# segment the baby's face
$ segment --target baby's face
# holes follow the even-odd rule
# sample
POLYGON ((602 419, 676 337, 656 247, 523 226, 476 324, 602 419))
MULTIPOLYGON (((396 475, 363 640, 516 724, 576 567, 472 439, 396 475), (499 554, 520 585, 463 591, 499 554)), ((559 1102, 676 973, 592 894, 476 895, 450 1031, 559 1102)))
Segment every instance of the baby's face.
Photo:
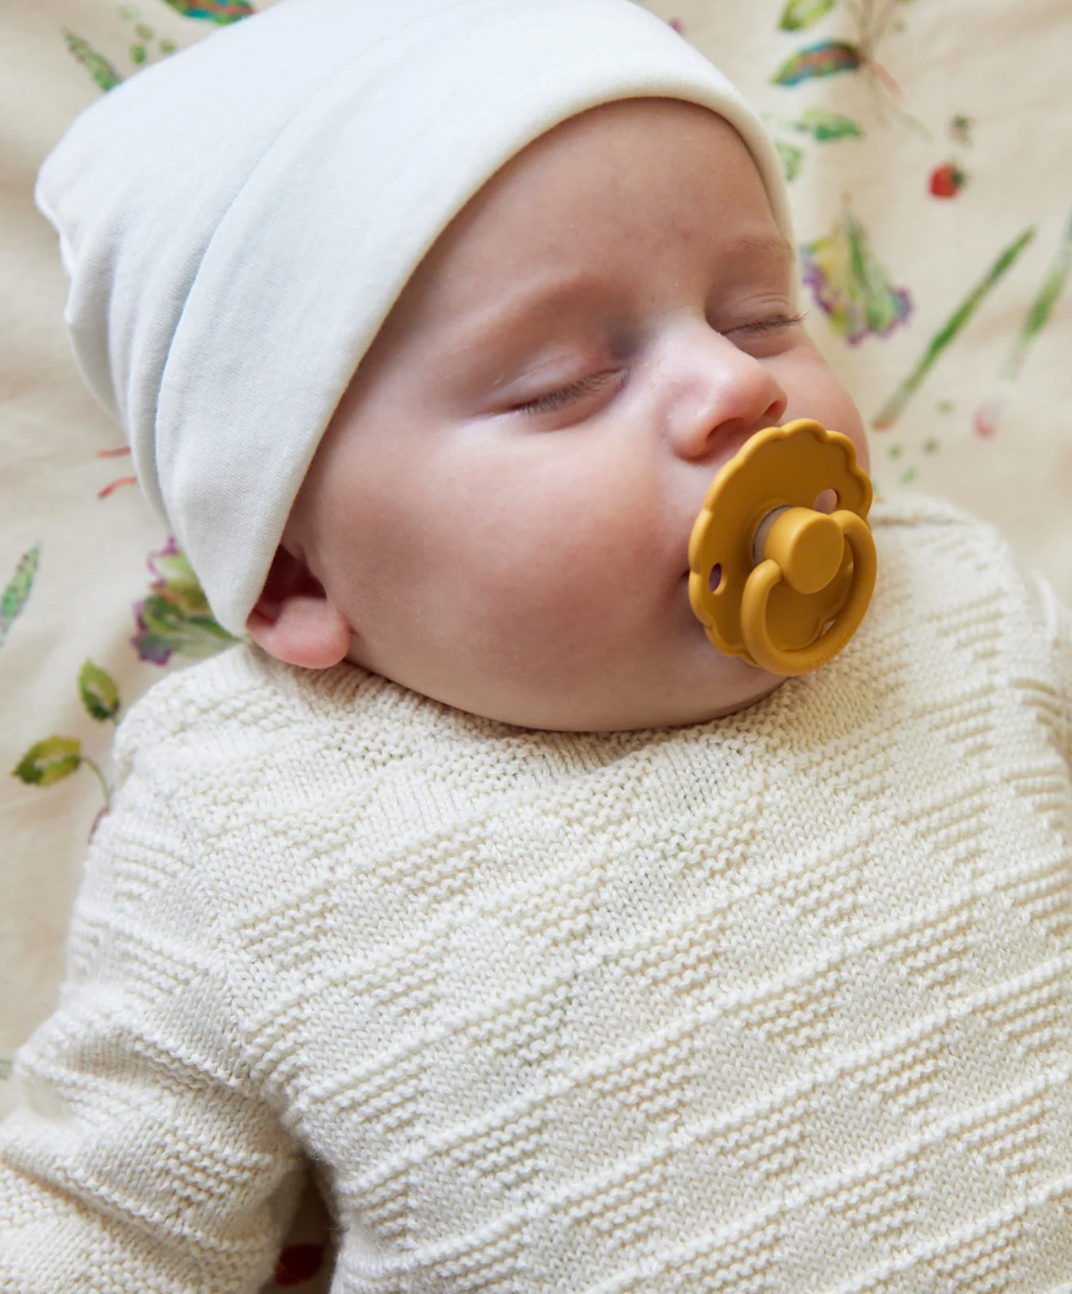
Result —
POLYGON ((697 106, 646 99, 601 107, 559 126, 515 158, 464 210, 418 269, 361 366, 326 435, 295 506, 284 542, 298 550, 352 630, 349 659, 417 691, 471 712, 525 726, 563 730, 626 729, 696 722, 742 707, 774 688, 780 679, 716 652, 689 607, 687 547, 691 529, 714 473, 756 430, 805 415, 850 436, 867 468, 862 422, 850 398, 805 334, 793 307, 794 253, 778 233, 761 179, 746 147, 729 124, 697 106))

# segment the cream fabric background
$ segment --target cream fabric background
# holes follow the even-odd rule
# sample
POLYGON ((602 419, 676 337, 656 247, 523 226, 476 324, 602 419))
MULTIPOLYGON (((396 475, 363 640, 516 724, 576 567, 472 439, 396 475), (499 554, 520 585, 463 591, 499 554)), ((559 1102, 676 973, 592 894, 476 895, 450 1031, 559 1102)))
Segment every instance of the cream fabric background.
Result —
MULTIPOLYGON (((798 232, 827 305, 850 302, 871 327, 850 344, 851 326, 816 303, 814 288, 804 290, 813 334, 873 422, 965 301, 976 299, 891 427, 873 432, 874 476, 880 491, 905 482, 948 497, 1003 526, 1025 557, 1072 599, 1072 441, 1065 414, 1072 401, 1072 293, 1060 291, 1072 257, 1072 84, 1067 75, 1072 15, 1064 0, 653 0, 649 5, 719 63, 767 116, 796 173, 790 186, 798 232), (812 75, 785 85, 775 79, 788 61, 807 49, 812 75), (1002 274, 989 271, 1027 230, 1033 231, 1002 274), (978 412, 996 399, 1003 403, 996 430, 978 412), (905 304, 900 289, 912 299, 906 318, 878 336, 905 304)), ((166 667, 179 666, 220 643, 174 557, 158 558, 168 538, 134 487, 114 483, 130 473, 119 433, 82 387, 69 356, 62 320, 65 285, 52 231, 32 205, 36 168, 72 118, 114 75, 136 75, 139 60, 163 57, 249 9, 244 0, 51 0, 47 5, 8 3, 0 13, 0 489, 0 768, 22 767, 25 778, 0 779, 0 1058, 8 1057, 52 1004, 61 973, 63 937, 86 840, 104 797, 87 755, 107 777, 112 721, 166 668, 141 656, 171 654, 166 667), (135 651, 132 605, 145 599, 152 584, 161 637, 135 651), (81 746, 38 747, 54 735, 81 746)), ((320 1243, 324 1222, 310 1214, 297 1239, 320 1243)), ((0 1081, 0 1112, 18 1098, 0 1081)))

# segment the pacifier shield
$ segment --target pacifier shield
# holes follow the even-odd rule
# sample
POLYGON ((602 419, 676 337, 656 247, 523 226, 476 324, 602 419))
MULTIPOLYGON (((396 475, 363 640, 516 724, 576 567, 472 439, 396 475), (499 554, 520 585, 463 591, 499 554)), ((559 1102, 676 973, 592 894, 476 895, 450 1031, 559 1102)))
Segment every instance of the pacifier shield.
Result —
POLYGON ((876 566, 874 546, 866 520, 872 499, 871 481, 856 463, 855 447, 845 435, 827 431, 815 420, 803 419, 756 433, 715 476, 689 540, 689 602, 715 648, 778 674, 802 674, 833 658, 855 632, 871 599, 876 566), (832 489, 838 502, 833 514, 815 510, 815 501, 832 489), (715 583, 710 574, 717 566, 721 578, 715 583))

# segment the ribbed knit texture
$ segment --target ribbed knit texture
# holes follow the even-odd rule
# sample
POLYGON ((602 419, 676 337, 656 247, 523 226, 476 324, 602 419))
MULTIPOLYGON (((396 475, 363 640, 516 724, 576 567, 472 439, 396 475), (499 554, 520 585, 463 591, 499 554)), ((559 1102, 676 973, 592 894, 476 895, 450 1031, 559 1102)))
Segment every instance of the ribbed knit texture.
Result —
POLYGON ((934 503, 910 499, 876 509, 880 585, 865 627, 837 661, 735 717, 683 730, 597 736, 526 733, 449 710, 351 667, 308 675, 241 648, 158 684, 125 721, 116 746, 121 787, 95 838, 75 914, 62 1005, 18 1057, 28 1104, 0 1136, 0 1289, 6 1294, 218 1294, 254 1291, 270 1271, 306 1154, 321 1165, 340 1226, 335 1291, 365 1294, 880 1291, 884 1294, 1072 1289, 1072 922, 1069 626, 1047 590, 1022 577, 994 532, 934 503))

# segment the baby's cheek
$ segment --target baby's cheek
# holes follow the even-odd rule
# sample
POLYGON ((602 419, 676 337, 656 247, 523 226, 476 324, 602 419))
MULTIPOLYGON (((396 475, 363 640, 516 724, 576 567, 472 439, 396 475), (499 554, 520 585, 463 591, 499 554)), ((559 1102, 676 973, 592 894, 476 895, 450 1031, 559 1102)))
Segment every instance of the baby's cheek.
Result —
POLYGON ((843 424, 846 428, 845 434, 852 439, 856 447, 858 464, 865 472, 870 473, 870 446, 862 418, 854 404, 850 413, 846 417, 843 424))
POLYGON ((858 463, 866 472, 869 468, 869 450, 867 437, 862 418, 848 390, 831 374, 815 404, 820 412, 814 415, 826 427, 849 437, 856 447, 858 463))
POLYGON ((471 587, 476 604, 470 622, 484 624, 487 637, 496 639, 504 648, 523 640, 530 649, 547 652, 559 659, 604 656, 607 638, 636 632, 637 622, 654 607, 655 555, 658 550, 634 508, 606 508, 589 499, 574 502, 572 515, 564 509, 548 517, 545 524, 515 527, 508 542, 501 546, 494 560, 486 560, 473 576, 471 587))
POLYGON ((861 416, 851 395, 809 338, 772 364, 776 376, 788 394, 789 400, 784 421, 805 417, 814 418, 830 430, 838 431, 853 440, 862 466, 867 467, 867 440, 861 416))
POLYGON ((470 604, 470 623, 483 623, 490 633, 501 637, 524 633, 546 636, 571 636, 591 621, 594 600, 598 600, 600 573, 594 562, 591 548, 575 537, 533 534, 528 542, 506 544, 492 560, 472 565, 464 579, 470 604))

